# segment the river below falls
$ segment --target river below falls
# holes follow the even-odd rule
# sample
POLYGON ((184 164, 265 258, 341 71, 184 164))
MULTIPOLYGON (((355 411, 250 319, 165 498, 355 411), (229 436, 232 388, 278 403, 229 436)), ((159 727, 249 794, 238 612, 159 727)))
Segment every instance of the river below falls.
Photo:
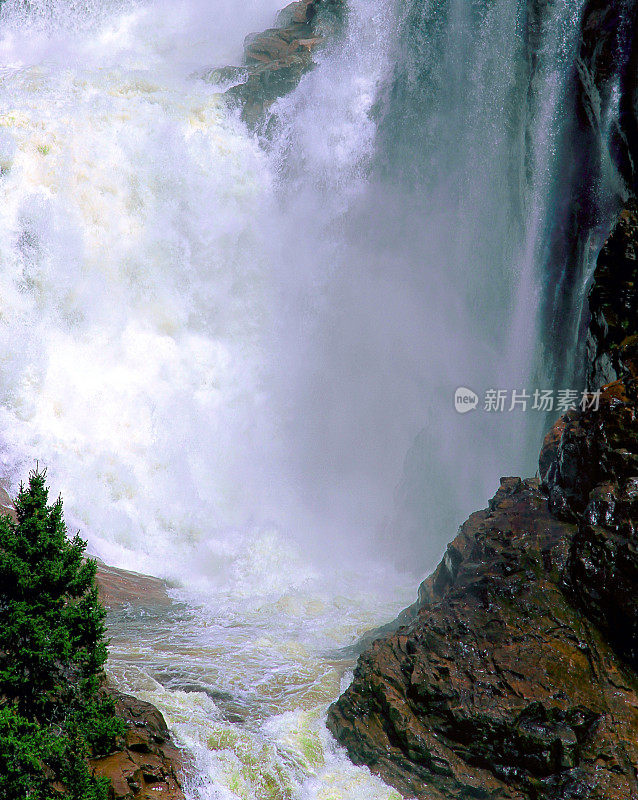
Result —
MULTIPOLYGON (((350 681, 353 662, 339 654, 340 647, 354 643, 359 635, 406 604, 410 598, 396 586, 394 596, 383 599, 370 590, 383 576, 343 574, 330 590, 325 576, 309 573, 283 591, 272 586, 270 592, 256 596, 248 583, 244 591, 200 599, 176 590, 171 608, 126 609, 109 614, 110 657, 107 670, 117 687, 152 703, 162 711, 174 736, 187 755, 188 771, 186 793, 190 800, 399 800, 400 795, 373 777, 367 769, 353 766, 325 728, 326 710, 350 681)), ((282 554, 273 553, 273 541, 262 543, 266 565, 276 571, 285 567, 282 554)))

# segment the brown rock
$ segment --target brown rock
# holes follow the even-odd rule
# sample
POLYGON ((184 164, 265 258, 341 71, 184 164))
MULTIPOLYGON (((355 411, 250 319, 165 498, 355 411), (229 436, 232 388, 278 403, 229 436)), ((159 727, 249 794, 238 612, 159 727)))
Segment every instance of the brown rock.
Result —
POLYGON ((158 797, 167 800, 184 800, 181 782, 183 771, 183 758, 173 743, 161 713, 152 705, 109 689, 115 703, 117 715, 125 721, 127 727, 121 750, 92 761, 91 765, 96 775, 109 778, 112 785, 111 800, 147 800, 158 797))
POLYGON ((378 639, 360 658, 351 686, 329 711, 328 726, 356 763, 364 763, 405 794, 424 800, 486 798, 497 800, 559 800, 582 797, 591 800, 638 800, 638 414, 638 337, 628 338, 618 350, 621 379, 603 388, 598 405, 565 414, 546 438, 539 463, 543 482, 506 478, 486 510, 472 515, 449 547, 438 569, 420 586, 418 603, 403 613, 404 626, 378 639))
POLYGON ((487 510, 471 515, 423 593, 424 605, 413 622, 375 644, 360 658, 351 687, 330 709, 328 725, 356 763, 365 763, 404 794, 426 800, 462 798, 555 798, 586 797, 590 800, 638 798, 638 678, 592 625, 572 606, 563 591, 561 578, 568 562, 575 526, 553 518, 538 482, 506 479, 487 510))
POLYGON ((217 83, 225 75, 235 82, 226 92, 227 98, 242 105, 242 117, 249 124, 256 125, 273 102, 296 87, 304 73, 313 67, 313 53, 323 41, 326 35, 334 26, 334 21, 343 5, 342 0, 299 0, 287 6, 278 16, 279 27, 248 36, 245 42, 245 63, 243 71, 233 68, 207 69, 200 72, 197 77, 217 83))
POLYGON ((619 368, 624 370, 623 378, 603 388, 598 409, 572 415, 560 430, 554 461, 547 473, 546 481, 551 507, 555 510, 558 496, 561 515, 569 514, 578 521, 578 530, 571 545, 568 565, 565 575, 565 585, 577 603, 606 635, 620 654, 638 669, 638 478, 638 337, 632 337, 623 343, 618 356, 619 368))
POLYGON ((171 600, 167 592, 167 586, 165 582, 157 578, 109 566, 98 560, 97 579, 100 601, 108 609, 112 610, 125 605, 146 606, 166 606, 170 604, 171 600))

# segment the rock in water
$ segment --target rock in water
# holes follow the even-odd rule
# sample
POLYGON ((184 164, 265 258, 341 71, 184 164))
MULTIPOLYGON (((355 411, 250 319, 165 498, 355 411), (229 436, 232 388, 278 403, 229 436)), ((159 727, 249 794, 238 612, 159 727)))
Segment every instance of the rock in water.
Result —
POLYGON ((334 28, 342 10, 343 0, 297 0, 288 5, 278 16, 278 27, 248 36, 245 41, 244 66, 215 68, 204 70, 196 76, 212 83, 234 83, 225 93, 227 98, 241 105, 243 120, 252 126, 256 126, 265 112, 276 100, 294 89, 304 75, 313 65, 313 53, 334 28))
POLYGON ((124 720, 126 728, 122 749, 107 756, 92 761, 91 765, 96 775, 109 778, 112 784, 111 800, 149 800, 156 797, 165 800, 186 800, 179 781, 183 771, 182 756, 173 744, 162 714, 150 704, 120 693, 113 689, 108 689, 114 700, 117 716, 124 720))

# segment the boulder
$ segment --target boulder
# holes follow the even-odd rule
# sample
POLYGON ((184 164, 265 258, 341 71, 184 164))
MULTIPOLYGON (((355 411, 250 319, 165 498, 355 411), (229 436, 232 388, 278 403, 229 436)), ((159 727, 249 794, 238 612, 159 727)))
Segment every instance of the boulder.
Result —
POLYGON ((297 0, 286 7, 278 16, 278 26, 247 37, 245 41, 244 64, 241 68, 225 67, 202 70, 194 76, 215 84, 233 83, 224 93, 228 100, 241 106, 243 120, 254 127, 262 120, 265 111, 280 97, 293 90, 307 71, 312 68, 314 51, 334 29, 342 9, 343 0, 297 0))
POLYGON ((186 800, 181 787, 183 771, 183 758, 173 743, 162 714, 152 705, 109 688, 108 692, 115 702, 116 714, 126 723, 126 732, 118 750, 106 756, 90 761, 93 771, 97 776, 110 778, 112 786, 110 800, 149 800, 156 797, 165 800, 186 800))

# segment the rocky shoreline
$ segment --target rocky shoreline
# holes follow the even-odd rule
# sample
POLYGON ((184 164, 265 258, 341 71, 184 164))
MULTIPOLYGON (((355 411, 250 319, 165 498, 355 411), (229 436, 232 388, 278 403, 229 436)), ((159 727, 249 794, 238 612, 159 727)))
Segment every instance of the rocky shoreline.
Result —
POLYGON ((165 800, 184 800, 185 796, 182 789, 184 774, 184 758, 173 741, 162 714, 151 704, 121 693, 110 686, 106 691, 114 701, 116 714, 126 724, 126 730, 118 749, 105 757, 95 759, 90 762, 95 775, 108 778, 111 782, 111 800, 149 800, 156 797, 165 800))

